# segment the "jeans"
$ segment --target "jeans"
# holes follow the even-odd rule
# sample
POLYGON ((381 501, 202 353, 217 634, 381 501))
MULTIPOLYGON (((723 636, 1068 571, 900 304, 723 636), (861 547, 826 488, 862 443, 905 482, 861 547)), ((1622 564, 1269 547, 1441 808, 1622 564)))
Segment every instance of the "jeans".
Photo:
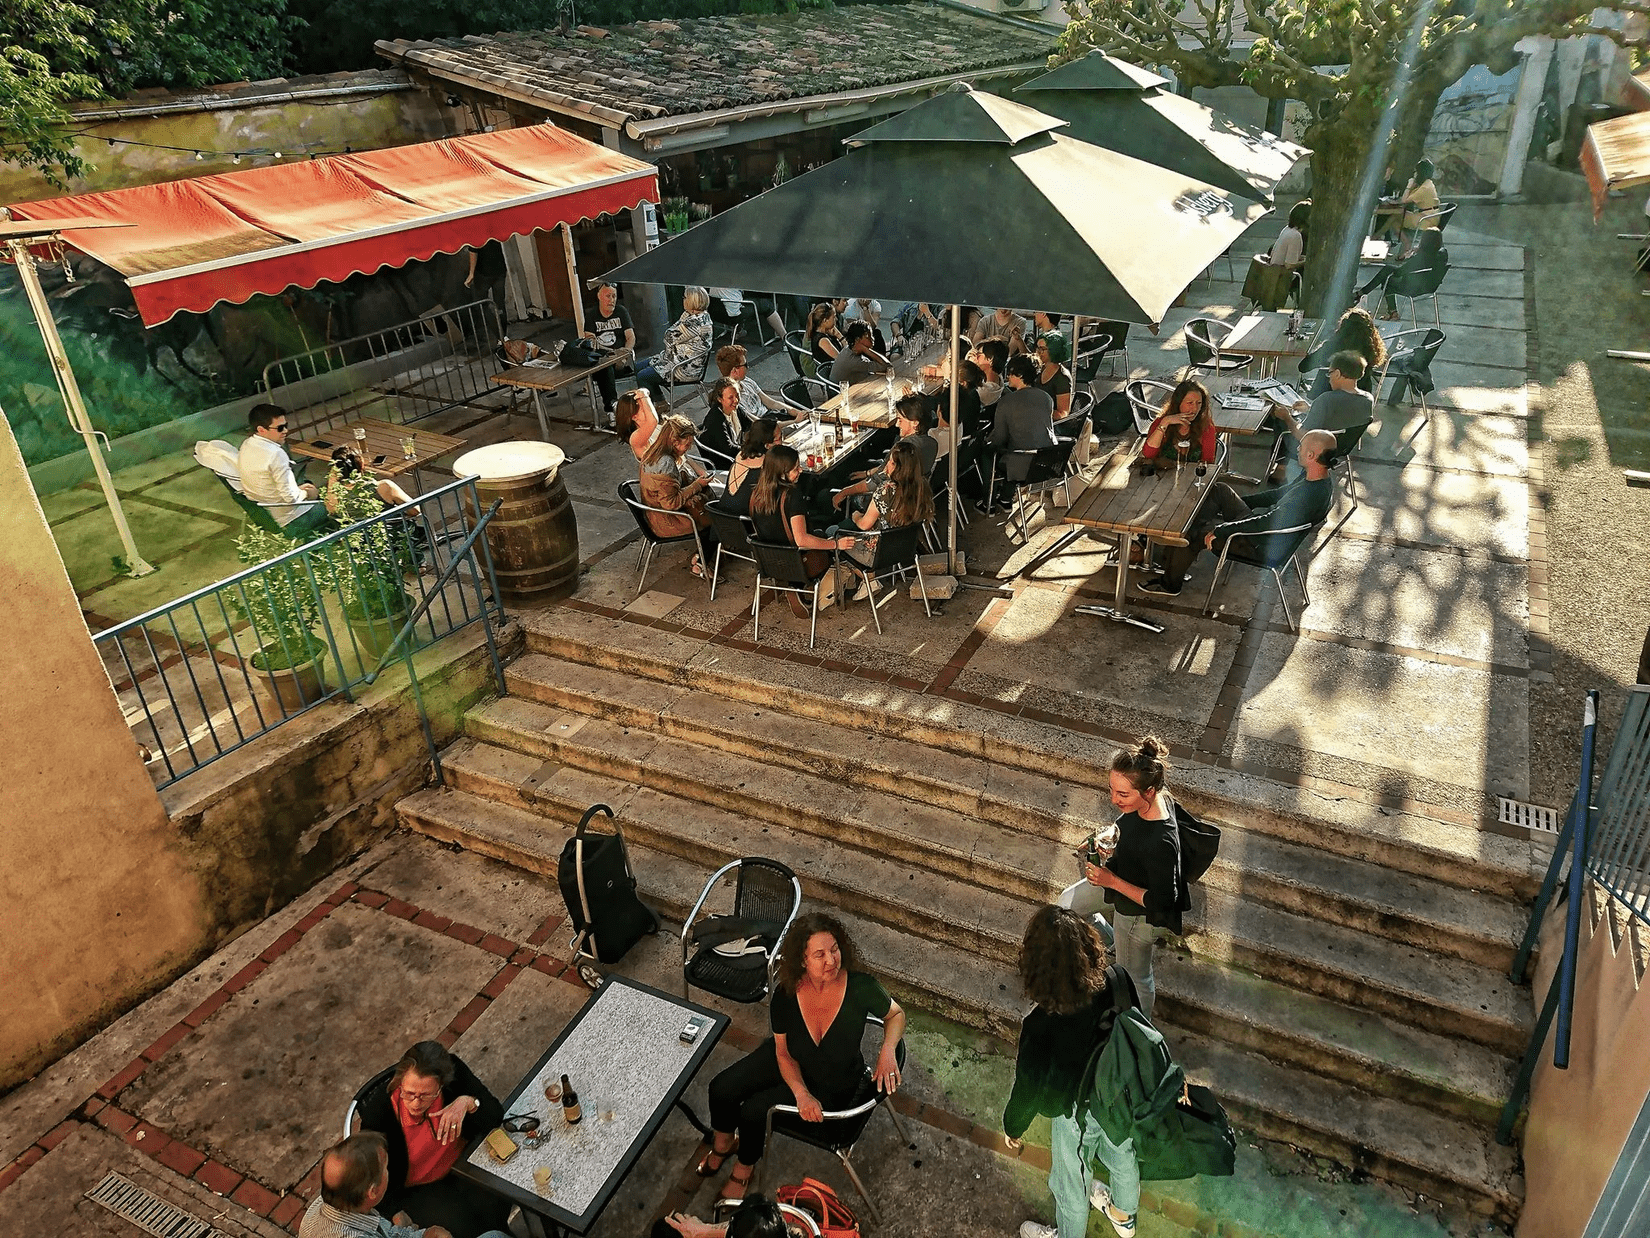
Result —
POLYGON ((1054 1197, 1059 1238, 1083 1238, 1088 1230, 1090 1165, 1097 1159, 1106 1169, 1114 1207, 1132 1216, 1138 1211, 1140 1191, 1138 1163, 1130 1140, 1114 1146, 1099 1123, 1090 1119, 1082 1128, 1075 1117, 1059 1116, 1052 1119, 1050 1190, 1054 1197))
POLYGON ((636 369, 636 377, 640 386, 645 387, 655 402, 664 401, 668 403, 665 381, 653 366, 651 362, 645 362, 636 369))
POLYGON ((1157 930, 1146 922, 1145 916, 1132 916, 1124 914, 1114 907, 1112 911, 1112 925, 1117 962, 1133 977, 1139 997, 1141 1010, 1150 1019, 1155 1001, 1155 978, 1153 970, 1153 949, 1157 930))
POLYGON ((1187 545, 1183 547, 1164 547, 1164 584, 1176 590, 1182 587, 1185 578, 1198 554, 1204 550, 1204 537, 1219 525, 1228 521, 1243 519, 1253 514, 1253 510, 1231 486, 1223 482, 1215 482, 1210 486, 1205 504, 1187 531, 1187 545))

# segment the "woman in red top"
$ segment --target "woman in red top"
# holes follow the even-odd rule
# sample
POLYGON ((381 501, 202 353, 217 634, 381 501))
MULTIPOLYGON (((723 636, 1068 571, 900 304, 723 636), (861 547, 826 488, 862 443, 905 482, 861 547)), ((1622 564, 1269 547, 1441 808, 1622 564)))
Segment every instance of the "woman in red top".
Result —
POLYGON ((1144 459, 1156 458, 1161 451, 1172 457, 1176 454, 1179 439, 1186 438, 1192 441, 1187 460, 1213 463, 1217 453, 1217 435, 1208 391, 1200 382, 1188 378, 1177 385, 1149 430, 1141 454, 1144 459))

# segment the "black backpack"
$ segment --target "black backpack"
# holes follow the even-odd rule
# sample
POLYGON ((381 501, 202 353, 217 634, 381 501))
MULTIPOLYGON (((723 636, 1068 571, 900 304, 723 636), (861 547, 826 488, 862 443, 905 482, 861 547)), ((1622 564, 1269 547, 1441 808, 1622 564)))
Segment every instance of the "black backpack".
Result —
POLYGON ((571 368, 583 369, 596 365, 602 360, 602 352, 592 341, 581 339, 568 340, 562 347, 558 355, 558 360, 561 365, 571 368))
POLYGON ((593 952, 602 964, 616 964, 641 937, 658 931, 659 917, 639 899, 621 832, 602 834, 587 833, 587 825, 598 811, 611 818, 615 815, 606 804, 596 804, 585 812, 573 836, 564 846, 558 862, 558 884, 576 933, 574 952, 593 952))
POLYGON ((1124 433, 1134 426, 1133 414, 1126 395, 1120 387, 1096 403, 1093 410, 1092 419, 1097 433, 1104 435, 1116 435, 1124 433))

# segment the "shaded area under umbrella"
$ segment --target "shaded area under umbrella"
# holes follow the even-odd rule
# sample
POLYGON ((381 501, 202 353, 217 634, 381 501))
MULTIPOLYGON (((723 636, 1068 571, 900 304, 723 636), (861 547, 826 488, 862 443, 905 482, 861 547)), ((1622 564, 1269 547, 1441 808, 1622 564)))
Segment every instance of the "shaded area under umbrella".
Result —
POLYGON ((1276 185, 1310 150, 1234 120, 1197 102, 1163 89, 1169 81, 1142 68, 1097 51, 1067 63, 1016 88, 1018 101, 1069 122, 1068 136, 1170 169, 1244 197, 1270 202, 1276 185))

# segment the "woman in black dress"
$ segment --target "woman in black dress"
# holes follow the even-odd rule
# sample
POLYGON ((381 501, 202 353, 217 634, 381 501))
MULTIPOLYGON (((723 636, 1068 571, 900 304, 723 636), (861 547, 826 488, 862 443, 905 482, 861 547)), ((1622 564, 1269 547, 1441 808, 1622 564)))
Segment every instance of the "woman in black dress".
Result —
POLYGON ((763 1151, 768 1108, 780 1104, 795 1104, 804 1122, 822 1122, 824 1112, 851 1106, 866 1081, 868 1070, 859 1049, 867 1017, 884 1019, 883 1041, 871 1078, 878 1091, 893 1093, 901 1080, 895 1051, 905 1025, 905 1015, 876 978, 858 969, 857 954, 842 925, 831 916, 816 913, 797 918, 781 945, 770 1012, 772 1036, 750 1055, 719 1073, 711 1082, 709 1094, 713 1144, 696 1169, 700 1177, 712 1177, 736 1150, 737 1163, 723 1191, 723 1198, 741 1199, 763 1151))
POLYGON ((1117 822, 1120 838, 1115 852, 1105 866, 1086 865, 1087 880, 1106 889, 1105 901, 1112 905, 1112 924, 1117 961, 1132 975, 1140 995, 1140 1008, 1150 1017, 1155 999, 1153 948, 1158 928, 1179 935, 1182 930, 1181 913, 1191 905, 1181 869, 1179 834, 1172 801, 1165 786, 1168 744, 1154 736, 1146 736, 1130 749, 1116 751, 1110 765, 1111 802, 1122 813, 1117 822))
MULTIPOLYGON (((806 505, 795 487, 801 475, 800 457, 794 448, 782 443, 769 447, 764 459, 761 472, 749 501, 748 514, 761 541, 782 544, 789 542, 803 551, 804 566, 813 580, 828 570, 830 550, 851 548, 855 539, 851 536, 834 539, 818 536, 807 529, 806 505)), ((810 613, 796 594, 787 592, 786 596, 797 617, 808 618, 810 613)))

